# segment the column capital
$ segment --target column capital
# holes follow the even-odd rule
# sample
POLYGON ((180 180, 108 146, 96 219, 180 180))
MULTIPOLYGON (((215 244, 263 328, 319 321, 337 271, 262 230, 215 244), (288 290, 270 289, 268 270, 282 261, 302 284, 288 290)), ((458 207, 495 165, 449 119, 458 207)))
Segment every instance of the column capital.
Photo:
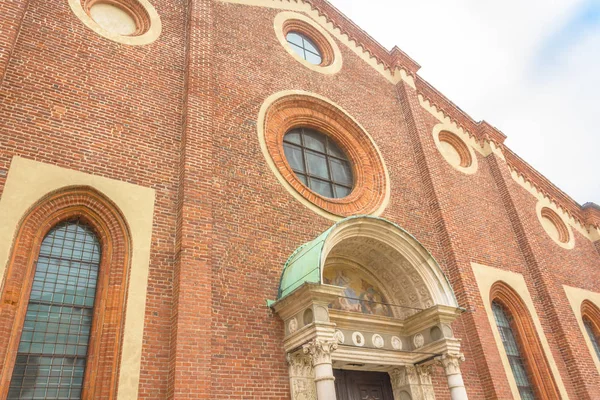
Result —
POLYGON ((316 338, 310 341, 302 346, 304 354, 309 354, 312 358, 313 365, 315 366, 326 363, 331 364, 331 353, 337 349, 338 345, 337 340, 325 340, 316 338))
POLYGON ((447 375, 456 374, 460 374, 460 363, 464 361, 465 359, 464 355, 460 353, 456 354, 445 354, 435 359, 442 365, 445 370, 447 375))

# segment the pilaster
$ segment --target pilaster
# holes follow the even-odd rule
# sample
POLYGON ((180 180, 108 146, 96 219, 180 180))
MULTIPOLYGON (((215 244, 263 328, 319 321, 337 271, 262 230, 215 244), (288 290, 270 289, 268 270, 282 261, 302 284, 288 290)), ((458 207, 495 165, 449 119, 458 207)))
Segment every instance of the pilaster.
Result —
POLYGON ((187 6, 185 86, 183 104, 183 130, 181 135, 178 192, 175 264, 173 275, 173 309, 172 314, 169 385, 169 399, 211 399, 212 325, 212 259, 211 255, 213 222, 212 213, 214 188, 212 184, 213 172, 213 129, 212 71, 210 67, 212 62, 212 14, 213 2, 209 0, 188 0, 187 6), (195 353, 190 357, 191 348, 195 353))

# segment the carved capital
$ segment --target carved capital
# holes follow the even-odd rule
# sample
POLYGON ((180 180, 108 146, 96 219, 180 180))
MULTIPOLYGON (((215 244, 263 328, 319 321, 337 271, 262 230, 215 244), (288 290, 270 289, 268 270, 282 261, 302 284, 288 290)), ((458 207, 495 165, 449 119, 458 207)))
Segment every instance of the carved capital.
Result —
POLYGON ((337 349, 338 345, 337 340, 330 340, 314 339, 303 346, 303 350, 304 354, 310 355, 312 359, 313 366, 314 366, 326 363, 331 363, 331 353, 337 349))
POLYGON ((464 354, 445 354, 435 359, 443 366, 447 376, 448 375, 460 374, 460 363, 465 360, 464 354))

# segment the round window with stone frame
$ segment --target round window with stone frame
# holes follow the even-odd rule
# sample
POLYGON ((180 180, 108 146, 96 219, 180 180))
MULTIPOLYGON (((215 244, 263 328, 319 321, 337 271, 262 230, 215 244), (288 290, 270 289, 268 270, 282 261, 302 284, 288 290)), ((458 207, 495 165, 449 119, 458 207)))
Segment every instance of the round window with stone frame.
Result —
POLYGON ((350 194, 354 185, 352 169, 349 159, 339 146, 329 137, 313 129, 304 127, 292 128, 283 138, 283 146, 286 159, 299 181, 316 193, 327 198, 344 198, 350 194))
POLYGON ((276 15, 274 22, 275 33, 278 40, 286 51, 290 55, 301 64, 314 71, 325 74, 334 74, 340 71, 342 64, 342 58, 340 50, 335 41, 328 32, 315 21, 303 14, 289 11, 284 11, 276 15))

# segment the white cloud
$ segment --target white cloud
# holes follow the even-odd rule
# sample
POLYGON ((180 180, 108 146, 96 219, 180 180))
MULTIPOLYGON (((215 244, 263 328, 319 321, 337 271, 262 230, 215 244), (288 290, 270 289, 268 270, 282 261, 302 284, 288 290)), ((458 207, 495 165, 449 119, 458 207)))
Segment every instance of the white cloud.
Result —
POLYGON ((600 202, 600 179, 597 172, 597 152, 600 147, 600 137, 596 131, 595 113, 600 101, 600 24, 580 24, 582 9, 591 4, 600 7, 596 0, 555 0, 551 2, 539 0, 497 2, 476 0, 432 0, 413 2, 386 0, 332 0, 333 4, 388 49, 397 45, 423 67, 418 73, 476 120, 484 119, 508 135, 507 145, 560 188, 582 204, 588 201, 600 202), (565 34, 565 26, 582 28, 571 40, 560 41, 563 47, 553 47, 553 41, 565 34), (547 58, 548 51, 557 53, 547 58))

